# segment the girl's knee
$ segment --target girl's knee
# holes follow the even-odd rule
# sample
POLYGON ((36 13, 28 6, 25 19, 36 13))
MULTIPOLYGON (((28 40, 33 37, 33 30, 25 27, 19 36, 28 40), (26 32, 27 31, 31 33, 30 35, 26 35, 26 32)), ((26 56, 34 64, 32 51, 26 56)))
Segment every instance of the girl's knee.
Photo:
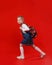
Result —
POLYGON ((36 48, 35 47, 37 46, 33 44, 32 47, 36 48))
POLYGON ((20 43, 20 47, 22 47, 24 45, 20 43))

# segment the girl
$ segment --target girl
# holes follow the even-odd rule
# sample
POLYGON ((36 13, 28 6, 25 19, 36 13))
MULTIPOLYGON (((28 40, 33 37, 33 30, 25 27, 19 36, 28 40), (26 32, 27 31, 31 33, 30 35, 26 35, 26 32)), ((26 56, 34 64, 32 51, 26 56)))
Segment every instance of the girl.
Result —
POLYGON ((20 29, 22 33, 23 37, 24 38, 20 44, 20 54, 21 52, 20 56, 17 56, 17 59, 24 59, 25 58, 24 54, 24 50, 23 45, 27 45, 31 46, 41 54, 41 58, 43 58, 46 54, 39 48, 35 45, 33 43, 33 39, 29 31, 30 31, 30 28, 26 25, 24 21, 24 17, 22 16, 18 16, 17 19, 18 24, 20 24, 20 29))

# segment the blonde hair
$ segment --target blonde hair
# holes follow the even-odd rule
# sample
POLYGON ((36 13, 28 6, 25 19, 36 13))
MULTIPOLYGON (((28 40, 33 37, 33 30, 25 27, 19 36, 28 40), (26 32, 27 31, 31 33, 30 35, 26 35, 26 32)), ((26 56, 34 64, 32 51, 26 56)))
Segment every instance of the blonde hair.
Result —
POLYGON ((19 16, 16 18, 25 18, 23 16, 19 16))

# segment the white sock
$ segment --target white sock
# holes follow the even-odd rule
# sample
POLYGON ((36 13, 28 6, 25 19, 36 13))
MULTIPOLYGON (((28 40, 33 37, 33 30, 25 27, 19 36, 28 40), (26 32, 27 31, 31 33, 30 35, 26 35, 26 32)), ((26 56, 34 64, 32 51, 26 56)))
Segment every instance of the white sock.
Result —
POLYGON ((35 49, 36 50, 42 54, 45 55, 45 54, 41 49, 36 46, 35 49))
POLYGON ((24 51, 23 47, 20 47, 20 52, 22 57, 24 57, 24 51))

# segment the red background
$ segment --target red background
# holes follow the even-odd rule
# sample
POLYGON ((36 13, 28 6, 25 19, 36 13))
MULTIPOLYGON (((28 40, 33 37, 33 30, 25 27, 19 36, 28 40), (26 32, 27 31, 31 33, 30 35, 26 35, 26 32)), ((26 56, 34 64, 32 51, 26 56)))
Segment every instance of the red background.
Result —
POLYGON ((25 65, 23 64, 28 65, 28 64, 32 65, 36 64, 37 65, 52 65, 52 61, 51 63, 52 59, 52 4, 51 0, 8 0, 10 1, 6 0, 1 0, 0 3, 0 65, 25 65), (46 56, 44 59, 37 59, 38 55, 39 55, 38 52, 34 51, 31 47, 26 47, 26 46, 24 47, 25 51, 25 55, 28 59, 26 60, 20 61, 22 60, 18 60, 17 61, 16 56, 20 54, 19 49, 19 45, 22 38, 22 36, 19 29, 19 25, 17 23, 17 19, 16 21, 17 16, 18 16, 20 15, 24 16, 26 23, 35 27, 38 33, 38 37, 34 40, 35 44, 40 47, 43 51, 45 51, 47 55, 46 56), (29 59, 28 57, 34 56, 32 55, 35 54, 34 57, 31 58, 33 59, 29 59))

